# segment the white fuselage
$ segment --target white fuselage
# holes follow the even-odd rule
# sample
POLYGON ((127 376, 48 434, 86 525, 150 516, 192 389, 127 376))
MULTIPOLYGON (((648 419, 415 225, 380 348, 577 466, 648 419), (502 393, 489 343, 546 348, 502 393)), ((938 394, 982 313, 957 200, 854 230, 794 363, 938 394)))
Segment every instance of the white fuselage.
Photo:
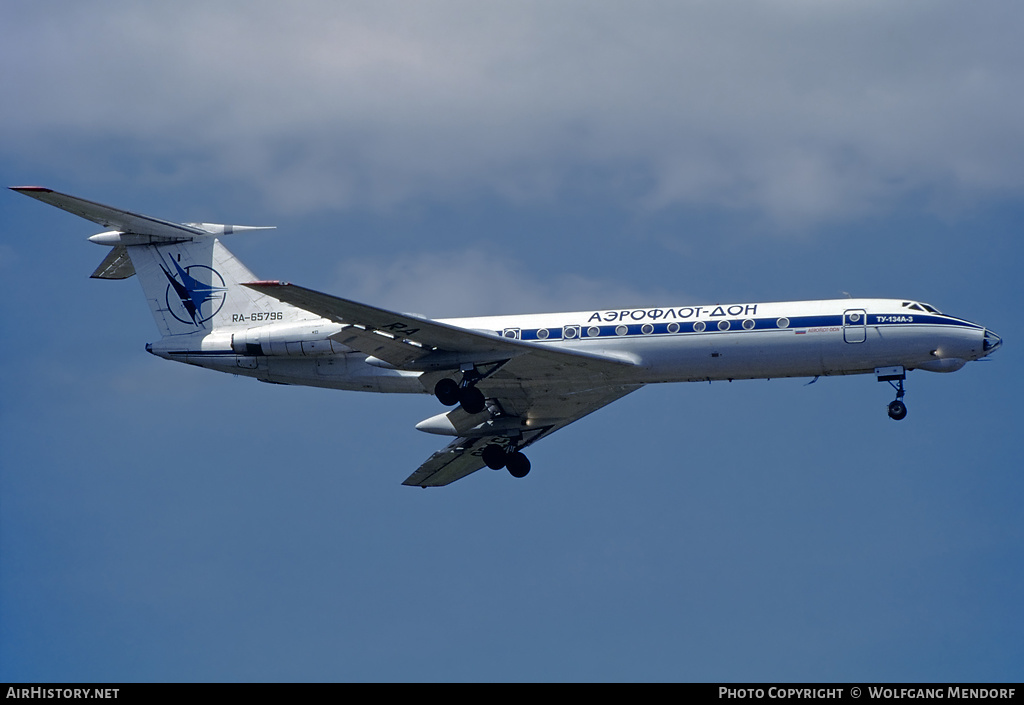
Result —
POLYGON ((894 421, 907 417, 904 384, 907 369, 951 372, 996 350, 1002 340, 983 326, 938 312, 932 307, 915 301, 868 299, 635 308, 577 312, 432 320, 381 308, 280 281, 258 279, 217 239, 220 235, 254 228, 206 223, 172 223, 33 185, 14 190, 109 228, 89 240, 112 248, 91 276, 101 279, 138 278, 162 339, 146 346, 159 357, 276 383, 389 393, 430 393, 448 410, 417 423, 416 429, 455 438, 420 465, 402 484, 422 487, 447 485, 484 467, 505 468, 518 479, 530 472, 530 461, 521 451, 540 439, 649 383, 872 374, 897 390, 887 412, 894 421))
MULTIPOLYGON (((623 367, 623 384, 791 377, 871 373, 886 366, 948 373, 992 352, 1002 341, 983 326, 938 312, 926 305, 897 299, 844 299, 817 301, 639 308, 579 312, 445 319, 441 322, 475 331, 541 345, 608 356, 635 363, 623 367)), ((397 370, 367 363, 367 355, 348 349, 326 337, 342 329, 343 325, 322 318, 297 324, 265 325, 230 334, 222 332, 167 338, 146 348, 166 358, 279 383, 379 392, 424 393, 431 391, 420 381, 421 372, 397 370)))

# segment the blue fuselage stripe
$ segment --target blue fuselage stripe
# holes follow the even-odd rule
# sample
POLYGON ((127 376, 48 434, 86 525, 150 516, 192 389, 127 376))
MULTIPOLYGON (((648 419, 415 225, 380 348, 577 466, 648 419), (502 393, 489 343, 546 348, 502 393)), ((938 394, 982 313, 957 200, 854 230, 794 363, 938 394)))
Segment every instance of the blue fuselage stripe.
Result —
MULTIPOLYGON (((723 318, 690 322, 628 323, 593 325, 574 325, 561 327, 521 329, 519 335, 520 339, 530 341, 550 341, 566 339, 577 339, 609 338, 637 336, 693 334, 730 332, 773 331, 844 326, 844 316, 840 314, 787 317, 788 326, 779 327, 779 318, 723 318), (579 331, 572 335, 565 335, 563 331, 569 328, 579 331), (753 321, 753 327, 744 327, 745 321, 753 321), (727 327, 719 328, 722 321, 729 323, 727 327), (702 330, 694 327, 702 323, 706 327, 702 330)), ((867 314, 867 323, 846 321, 845 327, 862 328, 866 326, 885 327, 947 326, 978 329, 984 328, 971 322, 944 316, 892 314, 867 314)))

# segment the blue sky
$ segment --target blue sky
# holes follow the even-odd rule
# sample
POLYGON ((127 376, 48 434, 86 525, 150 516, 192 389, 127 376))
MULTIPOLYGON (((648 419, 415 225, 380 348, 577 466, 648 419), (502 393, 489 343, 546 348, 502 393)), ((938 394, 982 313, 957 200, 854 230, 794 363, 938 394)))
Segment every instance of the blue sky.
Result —
POLYGON ((892 390, 868 377, 657 386, 641 390, 532 448, 532 474, 522 481, 485 470, 440 491, 399 485, 444 440, 414 431, 415 422, 438 412, 436 400, 273 386, 170 363, 144 353, 157 334, 137 283, 88 280, 106 251, 86 241, 94 225, 11 192, 0 197, 4 369, 0 415, 0 681, 415 680, 1020 681, 1024 662, 1019 390, 1024 199, 1024 53, 1017 36, 1024 10, 1010 3, 776 1, 755 3, 246 3, 36 3, 5 7, 0 25, 0 172, 6 186, 38 184, 169 220, 279 226, 225 241, 256 274, 432 316, 866 296, 910 297, 991 327, 1007 341, 996 356, 948 376, 915 371, 908 379, 909 418, 897 425, 884 414, 892 390))

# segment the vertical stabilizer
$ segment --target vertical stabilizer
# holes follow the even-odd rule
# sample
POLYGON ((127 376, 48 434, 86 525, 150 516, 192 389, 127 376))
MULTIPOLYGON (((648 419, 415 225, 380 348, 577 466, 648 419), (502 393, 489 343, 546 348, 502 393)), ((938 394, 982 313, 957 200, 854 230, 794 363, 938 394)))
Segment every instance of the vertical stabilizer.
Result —
POLYGON ((240 285, 257 279, 218 239, 210 237, 167 244, 131 245, 127 250, 159 330, 163 336, 190 335, 219 328, 245 328, 270 322, 299 321, 316 316, 240 285))

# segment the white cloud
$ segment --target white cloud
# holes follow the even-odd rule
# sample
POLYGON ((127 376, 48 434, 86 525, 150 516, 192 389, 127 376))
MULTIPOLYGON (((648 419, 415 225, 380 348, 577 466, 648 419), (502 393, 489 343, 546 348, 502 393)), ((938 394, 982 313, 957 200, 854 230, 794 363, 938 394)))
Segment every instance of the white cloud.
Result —
POLYGON ((764 3, 493 3, 464 2, 286 3, 48 3, 12 9, 0 43, 6 99, 0 122, 6 133, 20 135, 4 152, 56 163, 103 148, 134 159, 164 164, 161 179, 215 178, 251 184, 282 210, 389 205, 419 198, 456 200, 484 193, 522 202, 549 202, 579 191, 633 208, 654 209, 681 204, 750 210, 783 221, 799 222, 886 209, 907 193, 966 201, 1020 193, 1024 185, 1018 164, 1024 156, 1024 99, 1017 88, 1024 61, 1017 35, 1024 11, 1010 3, 882 2, 810 2, 780 0, 764 3))
POLYGON ((599 309, 605 307, 660 305, 680 300, 680 292, 641 291, 622 284, 572 273, 550 275, 547 270, 534 272, 526 265, 476 250, 421 255, 405 254, 385 260, 364 258, 348 259, 338 266, 337 283, 331 286, 330 292, 388 308, 435 318, 599 309))

